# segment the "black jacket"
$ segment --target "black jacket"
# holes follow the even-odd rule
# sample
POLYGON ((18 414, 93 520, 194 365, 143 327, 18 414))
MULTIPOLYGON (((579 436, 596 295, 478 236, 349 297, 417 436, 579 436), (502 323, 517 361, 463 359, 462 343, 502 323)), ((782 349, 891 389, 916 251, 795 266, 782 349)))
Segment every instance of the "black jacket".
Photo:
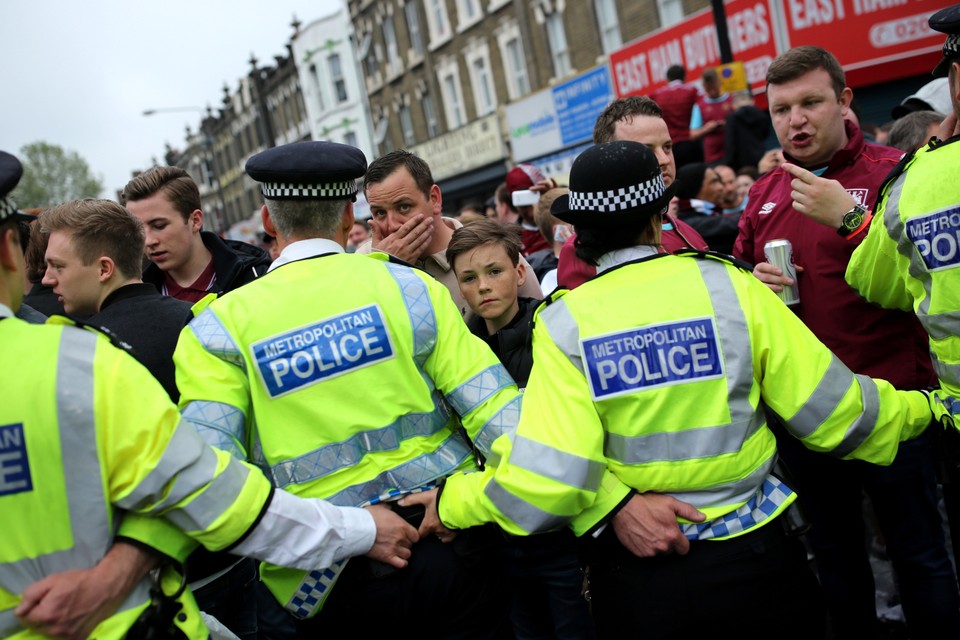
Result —
MULTIPOLYGON (((211 232, 201 230, 201 238, 206 248, 211 252, 214 264, 215 281, 210 293, 226 293, 252 281, 267 271, 271 262, 269 254, 263 249, 241 241, 223 239, 211 232)), ((158 291, 162 291, 164 280, 164 272, 152 262, 143 271, 143 282, 152 284, 158 291)))
POLYGON ((510 323, 493 335, 488 335, 484 319, 476 315, 469 321, 468 326, 471 332, 485 341, 489 345, 520 388, 524 388, 527 383, 533 363, 532 356, 532 317, 541 301, 531 298, 518 297, 519 311, 510 323))
POLYGON ((760 160, 766 151, 766 139, 770 134, 772 127, 769 114, 753 105, 746 105, 738 108, 727 116, 725 127, 725 155, 722 162, 737 171, 743 166, 757 166, 760 160))
POLYGON ((180 398, 176 384, 173 355, 181 330, 192 318, 191 305, 186 302, 162 295, 151 285, 142 283, 123 286, 112 292, 103 302, 99 312, 86 320, 87 324, 104 330, 129 347, 131 353, 161 384, 175 403, 180 398))

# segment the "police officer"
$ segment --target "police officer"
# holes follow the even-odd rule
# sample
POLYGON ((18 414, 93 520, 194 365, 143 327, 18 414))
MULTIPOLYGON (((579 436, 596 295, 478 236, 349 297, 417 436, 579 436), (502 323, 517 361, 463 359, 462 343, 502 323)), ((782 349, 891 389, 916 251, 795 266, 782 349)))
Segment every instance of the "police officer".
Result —
POLYGON ((808 446, 844 457, 890 463, 900 440, 922 433, 932 414, 923 392, 898 392, 886 382, 852 374, 764 285, 721 254, 659 255, 660 215, 672 196, 673 186, 665 188, 653 153, 639 143, 623 141, 596 145, 577 157, 570 174, 570 194, 555 201, 551 213, 577 227, 580 257, 598 266, 599 276, 571 292, 558 292, 537 311, 533 341, 534 367, 526 390, 520 423, 513 439, 501 438, 493 446, 500 465, 481 474, 459 474, 447 479, 439 500, 439 519, 451 530, 490 520, 518 536, 568 525, 591 544, 590 576, 593 611, 600 636, 665 638, 709 628, 726 634, 756 636, 764 629, 785 628, 796 637, 823 637, 825 613, 799 541, 787 537, 777 517, 795 500, 794 490, 770 472, 776 459, 775 439, 764 422, 764 404, 785 418, 791 432, 808 446))
MULTIPOLYGON (((960 302, 956 297, 960 260, 960 183, 957 171, 960 149, 957 121, 960 114, 960 4, 933 13, 929 20, 930 29, 948 34, 942 49, 943 57, 932 72, 935 77, 947 77, 953 109, 941 126, 938 137, 914 152, 906 155, 883 186, 867 236, 853 254, 846 273, 847 282, 868 300, 887 308, 915 312, 929 335, 932 360, 942 388, 936 395, 942 398, 941 411, 955 413, 954 404, 960 397, 960 302)), ((821 222, 839 228, 843 215, 832 211, 835 215, 816 218, 821 222)))
MULTIPOLYGON (((298 495, 324 498, 337 505, 393 504, 399 497, 431 488, 454 471, 478 468, 459 420, 477 449, 486 456, 494 439, 515 427, 521 401, 515 384, 491 351, 468 331, 446 288, 421 271, 394 262, 384 254, 346 254, 343 249, 354 221, 353 201, 367 164, 359 149, 330 142, 310 141, 279 146, 251 157, 246 172, 262 185, 264 230, 276 237, 281 252, 266 275, 203 308, 182 334, 175 355, 182 413, 209 441, 263 467, 276 485, 298 495)), ((429 637, 493 638, 507 628, 507 602, 496 593, 503 588, 489 552, 477 548, 478 534, 439 533, 415 544, 408 568, 394 573, 374 562, 351 562, 308 573, 263 565, 262 578, 279 602, 296 618, 303 637, 342 633, 354 636, 396 633, 398 624, 421 627, 429 637), (429 601, 429 617, 418 615, 429 601)), ((396 508, 417 523, 418 514, 396 508)))
MULTIPOLYGON (((205 445, 193 428, 184 423, 164 390, 146 369, 100 334, 62 324, 30 325, 12 316, 23 298, 25 260, 20 249, 17 224, 20 215, 9 195, 23 172, 18 159, 0 151, 0 389, 0 514, 0 636, 22 638, 55 635, 106 638, 122 638, 150 604, 148 569, 155 564, 123 539, 171 554, 183 545, 181 529, 205 546, 310 569, 365 552, 401 567, 415 533, 393 513, 336 507, 318 500, 302 500, 272 488, 261 472, 205 445), (123 512, 163 516, 165 520, 124 517, 118 535, 114 535, 123 512)), ((189 591, 176 603, 165 603, 169 618, 154 621, 176 626, 181 637, 209 637, 189 591)))

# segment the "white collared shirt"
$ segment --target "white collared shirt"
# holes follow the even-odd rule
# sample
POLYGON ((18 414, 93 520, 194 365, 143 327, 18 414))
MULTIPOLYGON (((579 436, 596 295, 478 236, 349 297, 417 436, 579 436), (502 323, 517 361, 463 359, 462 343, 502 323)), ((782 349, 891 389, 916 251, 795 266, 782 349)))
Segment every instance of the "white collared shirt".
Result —
POLYGON ((614 250, 604 254, 598 259, 597 273, 599 274, 627 262, 629 262, 656 255, 660 253, 657 247, 650 245, 638 245, 636 246, 614 250))
POLYGON ((345 251, 341 245, 335 241, 323 238, 313 238, 294 242, 286 246, 274 262, 269 266, 268 273, 278 267, 291 262, 330 253, 344 253, 345 251))

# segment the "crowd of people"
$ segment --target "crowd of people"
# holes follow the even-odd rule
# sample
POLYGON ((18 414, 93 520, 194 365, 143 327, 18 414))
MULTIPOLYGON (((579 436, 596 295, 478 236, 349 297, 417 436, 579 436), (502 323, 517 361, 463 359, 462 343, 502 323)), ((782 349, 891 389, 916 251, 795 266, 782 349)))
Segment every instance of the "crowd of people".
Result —
POLYGON ((712 69, 697 88, 674 66, 662 91, 612 101, 595 122, 594 144, 575 159, 565 187, 530 164, 515 165, 487 203, 448 215, 427 159, 396 149, 370 162, 353 146, 321 141, 293 143, 252 155, 245 170, 262 187, 263 248, 205 232, 198 187, 182 168, 156 166, 127 183, 120 202, 85 198, 27 215, 10 198, 23 172, 18 159, 0 151, 0 362, 5 372, 0 420, 0 637, 258 638, 359 637, 403 633, 430 638, 675 638, 693 633, 810 638, 881 637, 869 552, 874 535, 892 561, 909 638, 960 637, 960 593, 939 505, 956 521, 960 395, 960 307, 950 277, 959 262, 960 212, 952 161, 960 134, 960 9, 959 5, 934 13, 929 27, 946 35, 937 83, 898 104, 887 147, 869 140, 853 112, 853 94, 835 57, 820 47, 798 46, 773 59, 766 76, 769 114, 747 95, 725 95, 712 69), (786 238, 792 247, 791 264, 774 264, 764 248, 786 238), (356 220, 353 203, 362 190, 372 218, 356 220), (785 305, 783 287, 795 287, 799 298, 785 305))

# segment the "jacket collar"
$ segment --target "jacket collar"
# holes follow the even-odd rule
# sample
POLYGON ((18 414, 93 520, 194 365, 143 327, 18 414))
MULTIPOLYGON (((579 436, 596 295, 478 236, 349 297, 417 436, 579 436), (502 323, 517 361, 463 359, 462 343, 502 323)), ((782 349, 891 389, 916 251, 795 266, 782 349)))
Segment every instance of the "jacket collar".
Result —
POLYGON ((602 255, 598 260, 597 273, 599 274, 627 262, 629 262, 658 255, 659 251, 657 247, 650 245, 640 245, 636 246, 615 250, 602 255))
POLYGON ((328 239, 320 238, 313 238, 294 242, 286 246, 274 262, 269 267, 268 272, 272 271, 282 265, 292 262, 304 259, 332 253, 344 253, 344 248, 336 242, 328 239))

